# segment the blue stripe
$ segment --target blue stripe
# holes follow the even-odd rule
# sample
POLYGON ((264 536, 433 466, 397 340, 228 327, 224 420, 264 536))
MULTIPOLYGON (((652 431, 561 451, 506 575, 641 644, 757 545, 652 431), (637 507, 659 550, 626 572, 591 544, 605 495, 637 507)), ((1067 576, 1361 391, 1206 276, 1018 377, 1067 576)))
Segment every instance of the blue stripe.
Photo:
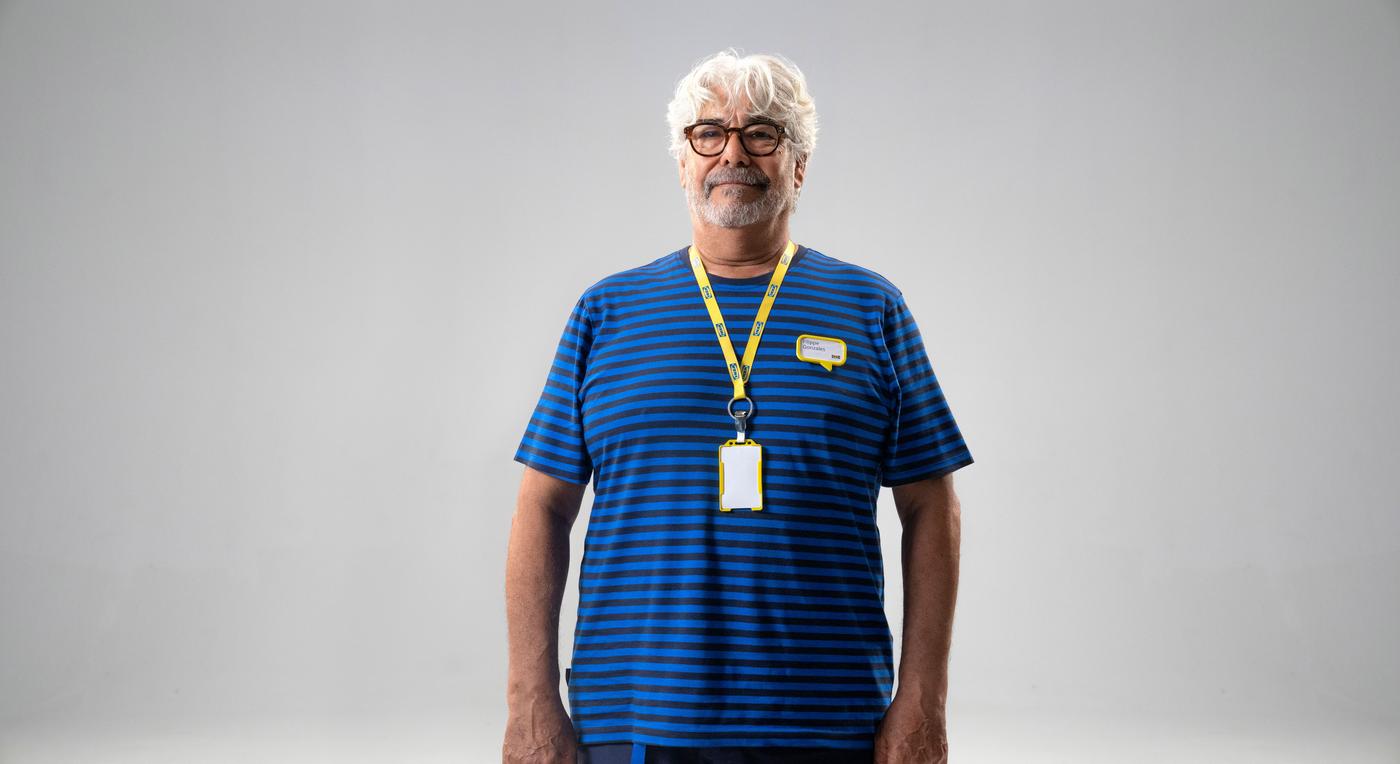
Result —
MULTIPOLYGON (((634 759, 645 746, 817 746, 868 749, 894 688, 893 640, 883 611, 884 571, 875 514, 880 488, 943 474, 973 462, 939 384, 914 318, 898 289, 878 273, 799 246, 765 328, 748 388, 757 408, 748 435, 763 445, 764 510, 718 511, 717 447, 735 434, 724 408, 732 392, 725 363, 683 247, 641 267, 611 275, 586 289, 569 314, 539 399, 514 459, 572 482, 594 482, 594 499, 585 540, 569 687, 570 712, 583 745, 632 742, 634 759), (837 337, 847 344, 848 362, 829 371, 795 357, 799 334, 837 337)), ((768 281, 767 275, 746 279, 710 278, 738 353, 742 354, 768 281)))

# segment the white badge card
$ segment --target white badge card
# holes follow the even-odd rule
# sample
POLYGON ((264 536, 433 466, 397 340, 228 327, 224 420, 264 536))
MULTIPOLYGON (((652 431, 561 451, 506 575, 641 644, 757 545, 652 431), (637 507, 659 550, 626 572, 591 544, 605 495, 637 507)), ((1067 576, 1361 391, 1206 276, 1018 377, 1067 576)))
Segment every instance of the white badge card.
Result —
POLYGON ((847 357, 847 349, 846 344, 842 339, 806 334, 802 334, 797 339, 796 355, 800 360, 818 364, 830 372, 834 366, 840 366, 845 364, 847 357))
POLYGON ((719 447, 719 475, 722 512, 738 508, 748 508, 756 511, 762 509, 761 471, 762 465, 761 446, 750 439, 740 443, 733 439, 719 447))

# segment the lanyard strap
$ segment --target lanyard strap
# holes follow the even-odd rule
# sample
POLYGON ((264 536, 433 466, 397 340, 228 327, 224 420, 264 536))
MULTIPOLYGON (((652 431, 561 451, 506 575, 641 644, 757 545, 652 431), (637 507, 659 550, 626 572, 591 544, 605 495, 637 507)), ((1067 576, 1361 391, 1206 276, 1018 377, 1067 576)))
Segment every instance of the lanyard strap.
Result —
POLYGON ((714 329, 724 355, 734 392, 729 411, 734 414, 732 406, 734 401, 747 398, 745 388, 767 319, 796 248, 795 243, 790 240, 780 258, 758 311, 747 343, 742 363, 737 359, 731 339, 699 253, 693 245, 689 249, 690 262, 703 299, 711 318, 714 329))

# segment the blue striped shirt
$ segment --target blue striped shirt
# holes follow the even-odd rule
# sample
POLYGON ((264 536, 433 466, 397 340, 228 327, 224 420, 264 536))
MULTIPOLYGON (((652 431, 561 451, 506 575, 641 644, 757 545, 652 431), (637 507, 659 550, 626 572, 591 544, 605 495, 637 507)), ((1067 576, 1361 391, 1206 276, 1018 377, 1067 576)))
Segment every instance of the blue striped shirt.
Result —
MULTIPOLYGON (((747 435, 763 446, 763 510, 719 511, 718 446, 736 434, 725 407, 733 393, 724 358, 683 247, 642 266, 607 276, 584 291, 568 318, 544 387, 514 459, 551 476, 593 486, 595 497, 585 538, 572 664, 566 672, 571 715, 582 745, 633 742, 664 746, 780 746, 869 747, 891 697, 894 677, 892 637, 884 612, 884 572, 875 510, 880 488, 943 475, 974 461, 938 384, 917 325, 898 288, 872 271, 799 245, 764 330, 747 389, 756 406, 747 435), (845 341, 848 361, 831 369, 797 358, 796 341, 804 333, 845 341)), ((772 274, 739 279, 709 276, 739 357, 772 274)))

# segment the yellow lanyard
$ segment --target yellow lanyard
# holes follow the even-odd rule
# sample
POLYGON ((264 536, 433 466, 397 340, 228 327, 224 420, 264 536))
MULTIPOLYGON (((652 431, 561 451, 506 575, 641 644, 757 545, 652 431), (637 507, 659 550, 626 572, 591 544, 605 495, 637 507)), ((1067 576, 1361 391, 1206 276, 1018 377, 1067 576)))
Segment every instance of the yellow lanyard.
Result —
POLYGON ((796 248, 796 244, 790 240, 779 260, 756 316, 746 347, 742 363, 738 360, 722 315, 699 253, 693 245, 689 249, 690 262, 702 296, 724 355, 733 386, 734 395, 729 405, 729 412, 734 418, 742 441, 745 417, 753 412, 753 401, 749 401, 750 407, 747 412, 736 414, 733 409, 734 402, 748 397, 744 391, 767 319, 796 248))

